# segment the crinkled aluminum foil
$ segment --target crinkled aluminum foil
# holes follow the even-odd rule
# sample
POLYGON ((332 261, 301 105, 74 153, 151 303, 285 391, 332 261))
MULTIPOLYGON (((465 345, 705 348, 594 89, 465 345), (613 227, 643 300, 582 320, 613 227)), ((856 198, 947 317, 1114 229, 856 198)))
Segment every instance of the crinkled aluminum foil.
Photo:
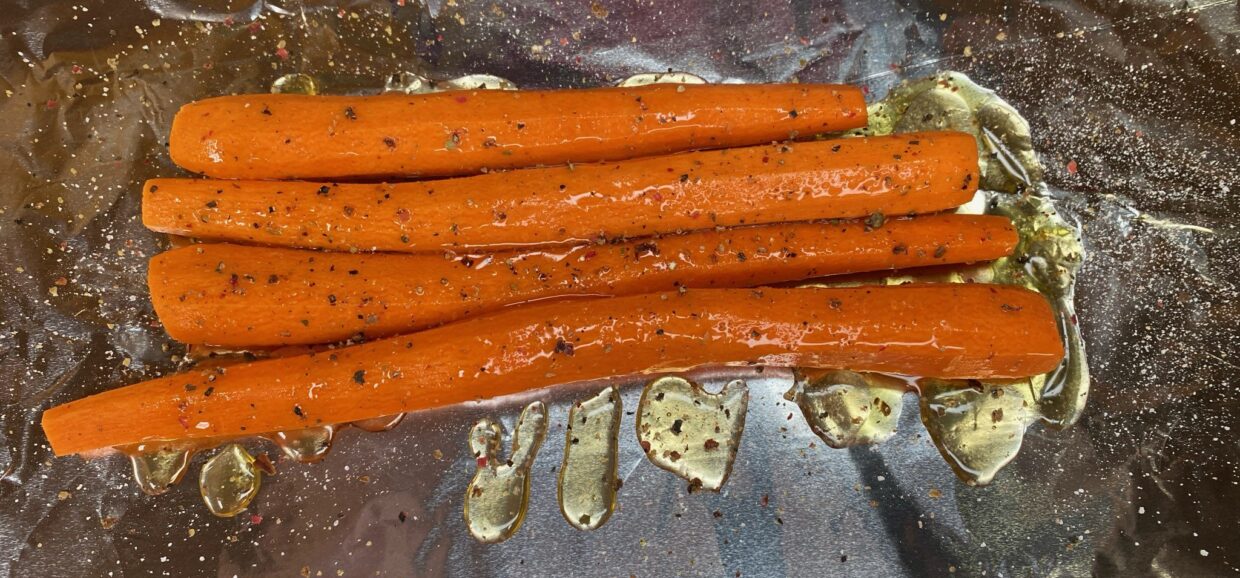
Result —
MULTIPOLYGON (((0 335, 1 421, 0 570, 12 576, 567 575, 938 576, 1224 575, 1240 569, 1236 515, 1240 415, 1236 227, 1240 181, 1240 14, 1233 0, 1016 3, 890 2, 510 2, 506 1, 190 3, 148 2, 0 2, 0 335), (713 82, 840 81, 862 84, 876 100, 902 81, 959 69, 1025 114, 1058 211, 1083 229, 1087 260, 1079 275, 1075 300, 1093 375, 1090 404, 1079 424, 1060 432, 1034 426, 1020 455, 986 488, 960 484, 917 424, 915 400, 907 396, 897 436, 878 447, 831 450, 819 442, 786 399, 787 374, 753 375, 747 425, 732 475, 721 493, 687 493, 684 482, 647 462, 636 442, 632 414, 621 423, 619 509, 604 527, 579 532, 563 520, 554 496, 568 404, 595 391, 570 387, 410 416, 396 430, 376 435, 347 429, 326 461, 305 465, 282 460, 246 514, 225 520, 210 516, 191 482, 150 498, 133 484, 124 458, 52 459, 37 423, 46 407, 173 370, 180 350, 161 330, 146 299, 145 262, 167 243, 139 225, 139 183, 147 177, 177 175, 163 146, 173 112, 184 102, 209 95, 266 90, 282 74, 310 73, 324 93, 377 91, 414 73, 441 79, 488 72, 526 87, 603 85, 637 73, 670 69, 688 71, 713 82), (465 438, 476 419, 495 416, 510 432, 521 407, 536 397, 549 405, 550 432, 534 466, 528 517, 515 538, 487 546, 470 539, 461 518, 463 492, 475 468, 465 438)), ((635 409, 640 389, 622 389, 624 408, 635 409)))

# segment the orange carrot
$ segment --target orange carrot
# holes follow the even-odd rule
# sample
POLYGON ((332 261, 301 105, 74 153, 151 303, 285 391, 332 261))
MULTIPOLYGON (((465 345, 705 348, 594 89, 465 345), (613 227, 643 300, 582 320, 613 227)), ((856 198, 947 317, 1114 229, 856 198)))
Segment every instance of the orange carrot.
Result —
POLYGON ((947 284, 882 287, 774 289, 713 289, 541 304, 515 308, 417 333, 319 353, 187 372, 116 389, 48 409, 41 422, 55 454, 62 455, 155 440, 205 439, 259 434, 365 419, 515 393, 560 383, 714 364, 755 364, 849 369, 954 378, 1015 378, 1048 372, 1062 360, 1063 348, 1053 313, 1043 296, 1014 286, 947 284))
POLYGON ((184 105, 174 118, 169 144, 173 161, 186 169, 218 178, 259 179, 311 179, 446 176, 476 174, 482 170, 622 159, 696 149, 743 146, 863 127, 867 122, 864 98, 858 88, 839 85, 663 85, 637 87, 530 91, 460 91, 421 95, 325 96, 254 94, 212 98, 184 105))
POLYGON ((204 239, 309 248, 413 252, 452 248, 508 248, 610 239, 735 225, 934 212, 960 205, 973 197, 979 179, 975 140, 965 133, 924 133, 700 152, 599 165, 524 170, 438 181, 391 184, 331 184, 296 182, 157 179, 146 182, 142 221, 152 230, 204 239))
POLYGON ((151 259, 148 278, 153 305, 170 335, 181 342, 243 348, 334 342, 360 335, 370 338, 414 331, 518 303, 566 295, 625 295, 678 288, 747 287, 836 274, 988 260, 1009 254, 1017 242, 1016 232, 1006 217, 946 214, 893 220, 874 230, 856 222, 826 224, 796 223, 707 231, 617 244, 589 245, 539 251, 453 255, 348 254, 218 244, 195 245, 165 252, 151 259))

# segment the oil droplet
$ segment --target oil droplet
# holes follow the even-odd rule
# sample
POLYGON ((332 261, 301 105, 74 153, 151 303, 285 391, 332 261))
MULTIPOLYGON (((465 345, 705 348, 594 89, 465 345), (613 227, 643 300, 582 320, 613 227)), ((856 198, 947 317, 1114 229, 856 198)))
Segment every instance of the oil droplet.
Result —
POLYGON ((257 493, 261 484, 261 473, 254 458, 239 444, 229 444, 204 464, 201 470, 199 480, 200 492, 211 513, 220 517, 232 517, 246 509, 257 493))
POLYGON ((435 89, 440 91, 461 90, 517 90, 517 85, 509 80, 489 74, 473 74, 439 82, 435 84, 435 89))
POLYGON ((312 76, 299 73, 295 73, 282 76, 276 79, 271 86, 271 93, 277 93, 296 94, 315 95, 319 93, 319 89, 317 81, 312 76))
POLYGON ((582 530, 591 530, 602 526, 609 518, 614 510, 617 489, 618 437, 622 413, 622 402, 616 387, 611 385, 595 396, 572 406, 569 412, 564 455, 558 482, 558 498, 562 514, 571 525, 582 530))
POLYGON ((311 463, 319 461, 325 457, 330 450, 337 426, 321 426, 297 430, 278 432, 266 436, 278 446, 286 456, 303 463, 311 463))
POLYGON ((508 539, 517 531, 526 513, 529 494, 529 477, 535 456, 543 441, 547 430, 547 411, 543 402, 534 402, 526 407, 519 418, 512 437, 512 448, 509 459, 503 463, 498 458, 502 434, 500 424, 488 419, 479 420, 470 430, 469 446, 477 461, 477 469, 465 493, 464 506, 464 519, 471 535, 480 542, 495 543, 508 539))
POLYGON ((119 449, 130 458, 135 480, 142 491, 148 495, 160 495, 181 481, 188 470, 189 462, 194 452, 191 448, 174 445, 157 445, 139 444, 119 449))
POLYGON ((621 87, 633 87, 654 84, 707 84, 708 82, 703 78, 693 74, 682 72, 665 72, 663 73, 643 73, 630 76, 620 81, 617 85, 621 87))
POLYGON ((798 384, 793 389, 802 388, 796 395, 796 401, 812 431, 832 448, 844 448, 857 445, 877 444, 887 440, 895 434, 901 411, 902 397, 907 390, 903 382, 886 376, 862 374, 850 371, 825 371, 803 370, 798 384))
POLYGON ((400 92, 408 94, 414 94, 428 92, 430 89, 430 80, 421 75, 410 72, 402 71, 389 76, 385 82, 384 92, 400 92))
POLYGON ((652 463, 689 481, 691 489, 719 490, 727 480, 741 439, 749 397, 746 383, 741 380, 730 381, 718 394, 707 393, 700 385, 679 377, 662 377, 650 382, 643 391, 639 404, 636 428, 639 442, 652 463))
POLYGON ((351 425, 368 432, 380 432, 389 430, 397 426, 404 418, 406 414, 402 413, 393 415, 367 419, 352 422, 351 425))
POLYGON ((458 90, 518 90, 516 84, 504 78, 488 74, 473 74, 447 80, 437 81, 416 73, 402 71, 392 75, 385 81, 384 92, 400 92, 408 94, 420 94, 458 90))
POLYGON ((924 379, 918 382, 921 389, 920 405, 922 421, 939 451, 961 479, 971 485, 985 485, 991 482, 998 471, 1017 455, 1027 426, 1038 418, 1035 409, 1036 397, 1031 380, 1000 383, 986 383, 975 381, 924 379))

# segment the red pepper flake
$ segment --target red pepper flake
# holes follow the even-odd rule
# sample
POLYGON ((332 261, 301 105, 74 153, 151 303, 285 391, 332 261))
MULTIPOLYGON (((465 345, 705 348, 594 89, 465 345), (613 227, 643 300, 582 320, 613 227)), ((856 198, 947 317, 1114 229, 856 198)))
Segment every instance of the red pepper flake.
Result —
POLYGON ((1074 160, 1070 160, 1067 164, 1066 168, 1069 174, 1073 174, 1073 175, 1077 174, 1078 170, 1078 163, 1074 160))
POLYGON ((209 70, 213 69, 214 64, 212 63, 214 62, 207 62, 203 64, 203 69, 205 70, 209 70))
POLYGON ((188 430, 189 428, 188 418, 183 415, 177 417, 178 422, 182 427, 184 429, 188 430))
POLYGON ((488 460, 486 456, 479 456, 476 460, 476 464, 479 468, 487 466, 488 460))
POLYGON ((262 23, 256 20, 252 22, 247 26, 248 33, 249 31, 252 35, 256 33, 262 29, 262 23))
POLYGON ((78 74, 82 72, 83 68, 79 65, 76 64, 71 67, 71 72, 74 74, 78 74))
POLYGON ((56 109, 58 105, 58 101, 54 99, 50 99, 46 101, 45 105, 48 110, 56 109))
POLYGON ((864 96, 865 95, 869 95, 870 91, 868 85, 864 85, 864 84, 859 87, 864 96))
POLYGON ((278 47, 275 52, 276 56, 282 60, 287 60, 289 54, 287 50, 282 47, 278 47))
POLYGON ((232 26, 236 23, 232 16, 228 16, 223 20, 223 24, 226 26, 232 26))
POLYGON ((799 38, 800 43, 804 46, 809 46, 810 44, 810 39, 807 37, 803 36, 799 38))
POLYGON ((588 260, 593 258, 597 255, 597 251, 593 250, 591 250, 586 253, 583 258, 584 259, 588 260))
POLYGON ((463 104, 467 102, 467 97, 463 95, 460 95, 455 97, 455 102, 463 104))
POLYGON ((402 223, 407 222, 411 219, 411 212, 407 209, 401 208, 395 211, 395 217, 397 221, 402 223))
POLYGON ((257 525, 261 524, 263 520, 263 516, 259 514, 251 514, 250 520, 252 525, 257 525))
POLYGON ((559 42, 560 46, 567 46, 569 43, 569 39, 566 37, 560 37, 559 42))

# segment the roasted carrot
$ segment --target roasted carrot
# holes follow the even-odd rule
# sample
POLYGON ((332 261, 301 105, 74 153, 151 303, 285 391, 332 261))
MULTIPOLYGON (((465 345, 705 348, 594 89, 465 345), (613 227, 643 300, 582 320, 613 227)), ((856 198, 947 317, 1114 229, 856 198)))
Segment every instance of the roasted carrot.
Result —
POLYGON ((874 288, 711 289, 539 304, 510 309, 413 334, 325 352, 182 373, 124 387, 51 408, 43 414, 42 426, 57 456, 153 440, 220 438, 299 429, 314 425, 347 422, 514 393, 555 384, 712 364, 754 364, 850 369, 952 378, 1015 378, 1053 370, 1064 354, 1057 325, 1047 301, 1039 294, 1009 285, 931 284, 874 288))
POLYGON ((512 248, 751 224, 935 212, 970 201, 977 187, 978 159, 974 139, 965 133, 924 133, 689 153, 609 164, 524 170, 437 181, 390 184, 331 184, 294 182, 157 179, 146 182, 142 221, 156 231, 213 240, 308 248, 413 252, 452 248, 512 248))
POLYGON ((187 104, 175 115, 170 136, 171 159, 185 169, 217 178, 258 179, 439 176, 475 174, 483 170, 622 159, 694 149, 744 146, 866 126, 866 105, 859 88, 839 85, 786 84, 782 85, 655 85, 639 87, 532 91, 460 91, 421 95, 327 96, 255 94, 212 98, 187 104))
POLYGON ((707 231, 615 244, 578 246, 538 251, 452 255, 349 254, 218 244, 192 245, 163 253, 151 259, 148 277, 152 303, 169 334, 181 342, 232 347, 258 347, 335 342, 359 335, 369 338, 413 331, 498 309, 507 305, 565 295, 623 295, 686 288, 747 287, 836 274, 988 260, 1010 254, 1018 236, 1006 217, 946 214, 890 220, 875 230, 859 222, 781 224, 707 231))

